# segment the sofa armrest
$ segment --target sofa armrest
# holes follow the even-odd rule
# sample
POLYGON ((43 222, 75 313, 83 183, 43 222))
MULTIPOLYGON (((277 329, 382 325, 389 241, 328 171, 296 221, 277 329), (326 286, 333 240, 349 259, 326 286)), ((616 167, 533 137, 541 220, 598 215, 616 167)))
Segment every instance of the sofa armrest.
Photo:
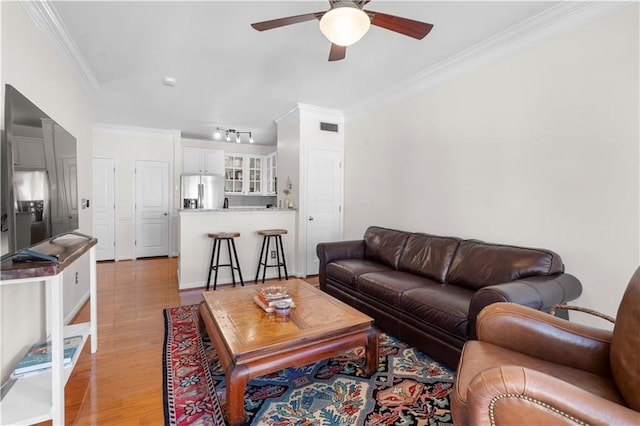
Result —
MULTIPOLYGON (((555 304, 563 303, 578 298, 582 291, 582 287, 578 279, 569 274, 563 273, 549 276, 536 276, 500 284, 485 287, 477 291, 471 301, 468 315, 469 323, 468 335, 472 339, 476 338, 476 319, 481 310, 492 303, 501 302, 509 302, 518 304, 542 311, 547 311, 555 304)), ((568 315, 563 311, 564 318, 568 320, 568 315)))
POLYGON ((477 332, 479 340, 540 359, 603 375, 610 374, 609 354, 612 331, 593 327, 558 318, 544 312, 511 303, 496 303, 485 308, 478 317, 477 332))
MULTIPOLYGON (((466 424, 474 425, 503 424, 536 424, 569 423, 614 425, 637 425, 640 421, 640 413, 541 372, 517 366, 502 366, 485 370, 473 379, 467 392, 468 398, 466 411, 467 415, 466 424)), ((465 419, 459 419, 461 424, 465 424, 465 419)))
POLYGON ((350 241, 327 242, 317 244, 316 252, 319 259, 319 284, 321 289, 324 290, 326 286, 326 265, 333 261, 343 259, 364 259, 364 254, 365 244, 364 240, 348 240, 350 241))

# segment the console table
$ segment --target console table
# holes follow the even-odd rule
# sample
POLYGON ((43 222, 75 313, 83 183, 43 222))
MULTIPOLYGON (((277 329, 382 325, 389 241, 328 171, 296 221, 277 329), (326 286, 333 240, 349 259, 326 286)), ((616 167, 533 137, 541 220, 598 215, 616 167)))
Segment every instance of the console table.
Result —
POLYGON ((97 288, 95 248, 98 239, 72 234, 68 234, 29 248, 32 250, 47 255, 56 255, 59 263, 43 261, 20 263, 13 263, 10 258, 2 262, 0 273, 0 286, 19 285, 36 285, 43 282, 50 287, 49 314, 51 333, 53 366, 50 371, 17 379, 12 385, 0 403, 0 424, 33 424, 51 419, 54 425, 65 425, 65 412, 64 391, 65 385, 89 336, 91 337, 91 352, 95 353, 97 349, 97 288), (64 326, 63 301, 63 271, 88 252, 89 254, 90 318, 89 322, 64 326), (83 336, 82 345, 76 353, 70 366, 63 366, 63 338, 78 335, 83 336))

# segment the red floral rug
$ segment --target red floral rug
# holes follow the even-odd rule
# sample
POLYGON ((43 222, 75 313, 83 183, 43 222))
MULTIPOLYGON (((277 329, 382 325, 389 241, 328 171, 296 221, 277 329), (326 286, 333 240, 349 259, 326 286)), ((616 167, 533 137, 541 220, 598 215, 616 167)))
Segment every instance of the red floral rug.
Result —
MULTIPOLYGON (((392 336, 381 332, 379 336, 379 369, 372 377, 363 376, 364 348, 355 348, 339 356, 300 368, 290 368, 250 381, 245 392, 245 409, 248 414, 247 424, 280 426, 291 425, 313 426, 320 425, 441 425, 451 423, 449 395, 453 388, 454 372, 445 366, 434 361, 421 352, 392 336)), ((216 353, 205 332, 203 337, 198 328, 199 319, 198 305, 165 309, 164 394, 165 424, 170 425, 223 425, 226 395, 224 374, 216 353)))
POLYGON ((165 425, 224 425, 222 411, 216 394, 215 385, 209 368, 211 355, 211 345, 205 346, 199 330, 199 322, 198 305, 164 309, 165 329, 165 339, 163 353, 164 407, 165 425))

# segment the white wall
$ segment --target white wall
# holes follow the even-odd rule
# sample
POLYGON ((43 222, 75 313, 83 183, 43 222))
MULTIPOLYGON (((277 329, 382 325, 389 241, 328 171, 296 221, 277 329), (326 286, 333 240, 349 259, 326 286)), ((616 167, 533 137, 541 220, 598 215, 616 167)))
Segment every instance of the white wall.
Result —
POLYGON ((180 175, 182 171, 182 147, 192 147, 218 149, 228 152, 264 155, 275 151, 276 147, 272 146, 227 143, 181 138, 179 131, 173 130, 142 128, 102 124, 97 124, 94 129, 94 158, 114 158, 116 165, 116 260, 135 259, 135 179, 134 170, 136 161, 168 161, 174 189, 170 195, 170 202, 173 208, 170 214, 171 232, 171 244, 170 255, 177 256, 179 251, 178 220, 177 209, 181 208, 180 203, 180 175))
MULTIPOLYGON (((360 238, 369 224, 551 249, 561 254, 568 272, 577 276, 584 285, 583 295, 575 303, 614 315, 623 292, 639 261, 639 160, 638 9, 637 4, 466 75, 414 94, 408 98, 347 119, 345 143, 345 238, 360 238)), ((593 322, 577 316, 577 321, 593 322)))
MULTIPOLYGON (((11 84, 76 138, 78 150, 78 198, 91 198, 92 188, 92 172, 91 168, 93 107, 90 99, 75 76, 28 17, 18 2, 0 2, 1 33, 2 93, 0 109, 4 109, 4 84, 11 84)), ((9 368, 25 349, 35 341, 44 337, 44 319, 42 308, 44 301, 44 290, 40 284, 3 287, 0 291, 2 348, 0 355, 3 383, 10 372, 9 368)), ((91 209, 79 210, 80 232, 92 233, 93 224, 91 209)), ((4 132, 4 118, 0 123, 4 132)))
MULTIPOLYGON (((174 197, 179 197, 179 190, 174 179, 174 144, 179 147, 180 141, 179 131, 166 130, 131 128, 116 126, 96 125, 94 131, 94 158, 111 158, 115 160, 116 172, 115 198, 116 202, 116 260, 129 259, 135 259, 135 165, 138 160, 168 162, 174 190, 170 195, 170 205, 174 205, 174 197)), ((171 223, 177 228, 177 206, 170 211, 171 223)), ((177 241, 172 241, 172 245, 177 245, 177 241)))
POLYGON ((267 155, 275 152, 277 147, 269 145, 249 144, 245 142, 239 144, 234 142, 202 140, 186 138, 182 137, 181 142, 182 147, 191 147, 222 150, 226 153, 248 154, 261 155, 267 155))

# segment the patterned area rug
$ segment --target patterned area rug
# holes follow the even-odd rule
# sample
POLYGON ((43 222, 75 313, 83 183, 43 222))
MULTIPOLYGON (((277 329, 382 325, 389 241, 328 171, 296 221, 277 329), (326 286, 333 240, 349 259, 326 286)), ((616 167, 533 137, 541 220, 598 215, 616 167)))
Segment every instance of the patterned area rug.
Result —
MULTIPOLYGON (((247 424, 280 426, 289 425, 315 426, 326 425, 442 425, 451 423, 449 395, 453 388, 454 372, 389 334, 381 332, 379 336, 379 369, 372 377, 363 377, 364 348, 355 348, 339 356, 300 368, 290 368, 250 381, 245 392, 245 408, 248 414, 247 424)), ((226 399, 224 374, 215 351, 205 332, 202 337, 198 329, 198 305, 165 309, 166 338, 164 354, 165 412, 165 424, 170 425, 200 424, 205 425, 222 425, 226 399)))

